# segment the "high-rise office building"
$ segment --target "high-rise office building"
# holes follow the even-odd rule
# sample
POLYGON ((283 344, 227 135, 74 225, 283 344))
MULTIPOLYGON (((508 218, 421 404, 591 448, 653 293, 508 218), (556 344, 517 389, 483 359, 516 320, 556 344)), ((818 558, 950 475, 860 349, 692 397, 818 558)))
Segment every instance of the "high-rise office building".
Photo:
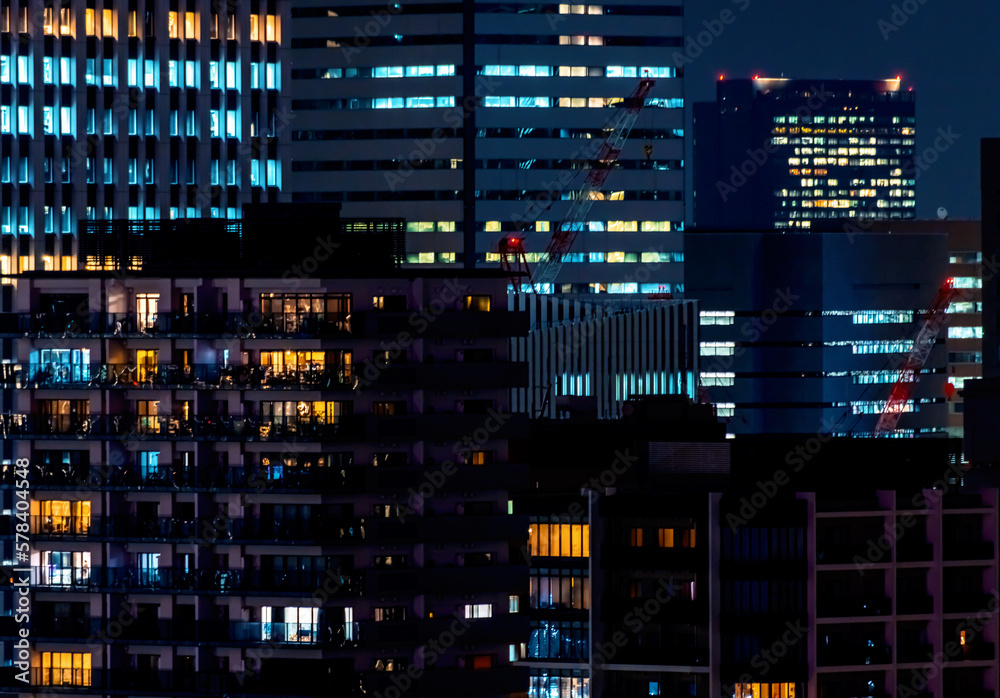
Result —
POLYGON ((695 104, 694 133, 695 186, 694 219, 699 228, 811 228, 831 219, 905 219, 915 217, 915 103, 912 88, 903 88, 899 78, 879 81, 795 80, 780 78, 726 79, 719 77, 716 102, 695 104))
POLYGON ((54 4, 38 0, 12 1, 0 5, 0 88, 0 223, 3 232, 0 263, 3 272, 75 269, 76 257, 73 240, 81 219, 239 218, 243 204, 281 200, 284 150, 279 144, 289 137, 287 108, 280 94, 288 84, 289 68, 280 51, 286 36, 289 2, 270 0, 220 3, 198 0, 164 3, 140 0, 119 3, 70 1, 54 4))
POLYGON ((406 217, 409 262, 476 265, 497 262, 497 243, 505 234, 524 232, 529 263, 540 261, 553 229, 562 221, 619 108, 645 76, 656 81, 608 178, 554 286, 561 292, 675 292, 681 290, 682 231, 684 216, 684 118, 682 80, 671 50, 683 44, 681 0, 653 4, 614 0, 594 5, 449 2, 428 5, 409 2, 344 4, 309 0, 293 7, 291 24, 293 121, 292 144, 294 201, 343 201, 346 215, 406 217), (653 274, 635 274, 642 264, 656 264, 653 274))
MULTIPOLYGON (((943 234, 907 234, 788 231, 692 231, 686 234, 690 294, 700 300, 700 383, 703 399, 716 405, 720 417, 729 418, 730 433, 825 433, 871 435, 926 316, 949 274, 948 238, 943 234)), ((899 435, 943 435, 948 425, 947 327, 937 335, 898 423, 899 435)))

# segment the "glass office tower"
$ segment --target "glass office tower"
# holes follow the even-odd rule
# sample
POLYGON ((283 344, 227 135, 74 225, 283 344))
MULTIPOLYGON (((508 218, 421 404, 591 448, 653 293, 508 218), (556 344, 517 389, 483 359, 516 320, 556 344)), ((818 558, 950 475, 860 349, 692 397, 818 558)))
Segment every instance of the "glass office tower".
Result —
POLYGON ((347 216, 399 216, 408 219, 407 248, 409 263, 475 266, 497 262, 497 243, 504 235, 523 232, 529 265, 541 261, 552 231, 566 214, 623 101, 646 76, 656 81, 602 190, 592 195, 595 204, 552 290, 578 292, 681 292, 682 233, 684 216, 682 47, 682 3, 614 0, 597 5, 467 2, 340 3, 329 0, 302 0, 292 10, 292 200, 343 202, 347 216))
POLYGON ((289 116, 280 92, 289 70, 279 56, 290 3, 269 0, 221 3, 204 0, 88 0, 5 2, 0 5, 0 217, 2 228, 0 262, 4 273, 49 269, 74 270, 77 261, 73 240, 80 220, 239 217, 244 203, 276 201, 282 199, 283 148, 289 116))

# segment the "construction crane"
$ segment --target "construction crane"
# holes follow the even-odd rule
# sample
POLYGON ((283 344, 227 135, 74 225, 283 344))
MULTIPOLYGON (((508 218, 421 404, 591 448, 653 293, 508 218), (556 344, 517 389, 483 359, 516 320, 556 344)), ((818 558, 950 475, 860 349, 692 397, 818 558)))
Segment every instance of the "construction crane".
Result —
POLYGON ((938 291, 930 308, 924 318, 924 323, 915 339, 910 352, 900 368, 900 372, 874 430, 874 437, 889 436, 894 432, 924 365, 947 318, 948 307, 958 293, 954 288, 954 280, 949 277, 938 291))
MULTIPOLYGON (((592 205, 612 168, 616 162, 647 97, 655 83, 653 79, 643 78, 633 93, 619 104, 620 110, 608 124, 606 130, 611 131, 595 155, 588 159, 589 169, 564 219, 555 229, 546 249, 544 260, 536 267, 533 279, 524 254, 523 238, 516 236, 501 239, 499 246, 501 268, 508 274, 515 293, 519 293, 522 276, 528 274, 530 291, 554 282, 562 266, 564 256, 571 250, 577 234, 583 229, 592 205)), ((534 220, 545 210, 536 203, 534 220)))

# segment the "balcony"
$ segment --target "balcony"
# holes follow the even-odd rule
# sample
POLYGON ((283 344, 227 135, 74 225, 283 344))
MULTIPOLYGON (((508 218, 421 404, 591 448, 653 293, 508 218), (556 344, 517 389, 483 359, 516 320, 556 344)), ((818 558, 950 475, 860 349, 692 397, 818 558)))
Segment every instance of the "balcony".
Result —
POLYGON ((19 364, 5 364, 0 376, 0 382, 5 387, 17 388, 114 389, 148 388, 153 389, 207 389, 274 390, 332 390, 352 387, 354 383, 351 364, 320 366, 298 369, 257 365, 177 364, 94 363, 90 364, 23 363, 19 364))
POLYGON ((0 414, 0 438, 59 439, 92 439, 181 440, 193 439, 206 440, 279 441, 290 439, 324 440, 331 439, 361 439, 364 433, 364 421, 362 417, 344 416, 331 423, 318 418, 284 417, 267 418, 203 416, 185 419, 177 415, 140 416, 131 414, 104 416, 95 414, 87 416, 59 415, 52 416, 20 413, 0 414))
POLYGON ((991 542, 977 541, 945 541, 943 545, 943 552, 944 560, 948 561, 965 560, 973 561, 984 560, 992 560, 994 557, 994 544, 991 542))
POLYGON ((185 314, 168 312, 147 314, 128 313, 84 312, 80 313, 0 313, 0 335, 42 338, 51 337, 65 338, 74 337, 238 337, 313 338, 350 336, 352 332, 351 313, 297 313, 275 314, 203 312, 185 314))
POLYGON ((172 568, 146 569, 108 568, 96 567, 69 568, 31 567, 32 587, 56 591, 112 592, 127 593, 139 592, 162 593, 166 591, 177 593, 204 593, 251 595, 273 595, 276 591, 282 594, 311 596, 316 590, 322 588, 332 596, 352 597, 361 595, 364 584, 364 575, 356 572, 345 574, 330 570, 322 572, 274 572, 259 570, 215 570, 207 569, 186 571, 172 568))

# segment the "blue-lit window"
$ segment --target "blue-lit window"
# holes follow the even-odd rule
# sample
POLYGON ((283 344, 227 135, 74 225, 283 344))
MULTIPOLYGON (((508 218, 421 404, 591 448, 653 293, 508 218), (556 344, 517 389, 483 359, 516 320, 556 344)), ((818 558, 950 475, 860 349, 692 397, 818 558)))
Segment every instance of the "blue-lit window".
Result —
POLYGON ((186 114, 186 127, 185 132, 187 136, 197 136, 197 124, 195 112, 191 111, 186 114))
POLYGON ((85 166, 86 184, 94 184, 96 181, 94 157, 87 157, 85 161, 85 166))
POLYGON ((137 59, 128 59, 127 66, 127 83, 129 87, 138 87, 138 72, 137 59))
POLYGON ((45 233, 50 233, 54 232, 54 216, 52 206, 44 206, 43 210, 44 226, 45 233))
MULTIPOLYGON (((401 78, 404 74, 402 66, 381 66, 372 68, 372 77, 377 78, 401 78)), ((431 70, 426 75, 433 75, 433 66, 409 66, 406 70, 406 76, 413 76, 417 75, 416 71, 422 68, 431 70)))
POLYGON ((159 451, 139 451, 139 455, 140 473, 143 480, 158 476, 160 472, 159 467, 159 451))
POLYGON ((129 129, 129 135, 138 135, 138 112, 135 110, 130 110, 128 115, 129 129))
POLYGON ((436 97, 436 107, 455 107, 455 100, 453 96, 447 97, 436 97))
POLYGON ((436 69, 436 74, 439 76, 455 76, 455 64, 449 64, 447 65, 438 65, 436 69))
POLYGON ((226 116, 226 135, 230 138, 239 138, 237 119, 237 113, 233 111, 227 111, 226 116))
MULTIPOLYGON (((18 162, 18 170, 19 168, 18 179, 19 183, 29 183, 29 178, 30 172, 28 167, 29 163, 28 158, 20 158, 18 162)), ((28 209, 21 209, 21 213, 26 213, 28 209)), ((23 224, 26 225, 26 218, 23 224)))
POLYGON ((221 135, 220 115, 218 110, 210 110, 210 133, 211 137, 220 137, 221 135))
POLYGON ((130 158, 128 162, 128 178, 129 184, 138 184, 138 166, 136 158, 130 158))
POLYGON ((551 107, 550 98, 546 97, 518 97, 518 107, 551 107))
POLYGON ((266 83, 265 85, 266 89, 277 89, 277 80, 276 76, 277 72, 277 64, 267 63, 265 67, 265 77, 266 83))
POLYGON ((260 74, 263 68, 262 64, 252 63, 250 65, 250 75, 251 89, 260 89, 260 74))
POLYGON ((209 69, 210 89, 220 89, 220 69, 219 62, 213 61, 209 63, 209 69))
POLYGON ((237 185, 237 163, 234 159, 227 162, 226 171, 227 169, 227 185, 232 186, 237 185))
POLYGON ((106 86, 115 86, 114 73, 114 63, 113 59, 105 58, 103 61, 103 84, 106 86))
POLYGON ((30 58, 27 56, 19 56, 17 60, 18 70, 18 82, 21 84, 30 84, 31 80, 31 73, 30 58))
POLYGON ((676 77, 676 68, 672 67, 660 67, 644 66, 639 68, 641 77, 666 78, 671 78, 676 77))
POLYGON ((11 133, 11 106, 4 105, 0 107, 0 132, 5 133, 11 133))
POLYGON ((47 106, 43 108, 43 130, 45 134, 50 135, 55 134, 55 120, 54 107, 47 106))
POLYGON ((155 113, 152 109, 146 110, 146 136, 156 136, 156 122, 155 113))
POLYGON ((651 696, 661 696, 660 683, 657 681, 650 681, 648 695, 651 696))
POLYGON ((220 184, 220 173, 219 160, 213 159, 211 162, 210 170, 211 180, 211 184, 216 185, 220 184))
POLYGON ((145 171, 144 184, 155 184, 155 162, 151 159, 147 159, 145 163, 145 171))
POLYGON ((72 232, 72 218, 70 210, 68 206, 61 206, 61 220, 62 232, 67 233, 72 232))
POLYGON ((231 220, 236 219, 240 217, 240 212, 234 207, 227 207, 226 217, 231 220))
POLYGON ((605 76, 611 78, 633 78, 637 77, 637 70, 635 66, 607 66, 606 69, 605 76))
POLYGON ((226 62, 226 89, 238 89, 237 80, 237 64, 233 62, 226 62))
POLYGON ((155 88, 157 85, 157 67, 155 62, 149 59, 144 62, 144 86, 148 88, 155 88))
POLYGON ((394 109, 403 107, 403 98, 376 98, 374 101, 374 109, 394 109))
POLYGON ((60 58, 60 83, 74 85, 73 81, 71 59, 67 57, 60 58))
POLYGON ((113 159, 109 157, 105 157, 103 167, 103 180, 105 184, 113 184, 113 159))
POLYGON ((260 161, 256 159, 251 159, 250 164, 250 182, 251 186, 260 186, 260 161))
POLYGON ((31 120, 29 107, 25 106, 18 106, 18 132, 22 134, 26 134, 30 133, 31 120))
POLYGON ((605 256, 603 252, 590 252, 588 256, 588 261, 591 263, 601 263, 605 261, 605 256))
POLYGON ((103 112, 103 133, 106 135, 114 135, 114 119, 113 110, 110 108, 105 108, 103 112))
POLYGON ((276 160, 267 160, 267 186, 280 187, 279 175, 280 173, 276 160))
POLYGON ((171 136, 179 136, 179 114, 177 110, 171 110, 169 118, 169 131, 171 136))
POLYGON ((405 101, 405 106, 408 108, 419 108, 434 107, 434 97, 408 97, 405 101))
MULTIPOLYGON (((11 82, 10 67, 11 57, 4 55, 0 56, 0 83, 6 84, 11 82)), ((46 58, 45 60, 49 61, 51 66, 51 58, 46 58)))
POLYGON ((88 58, 86 61, 86 74, 85 76, 86 84, 91 85, 95 85, 98 83, 98 79, 95 66, 96 62, 94 58, 88 58))
POLYGON ((180 87, 179 73, 177 61, 171 60, 168 63, 168 82, 170 87, 180 87))
MULTIPOLYGON (((212 207, 210 210, 210 218, 221 218, 221 211, 219 207, 212 207)), ((228 351, 227 349, 223 351, 228 351)))
POLYGON ((483 100, 483 107, 515 107, 515 97, 491 96, 485 96, 483 100))
POLYGON ((198 88, 197 79, 197 62, 193 61, 187 61, 185 64, 185 86, 191 88, 198 88))

